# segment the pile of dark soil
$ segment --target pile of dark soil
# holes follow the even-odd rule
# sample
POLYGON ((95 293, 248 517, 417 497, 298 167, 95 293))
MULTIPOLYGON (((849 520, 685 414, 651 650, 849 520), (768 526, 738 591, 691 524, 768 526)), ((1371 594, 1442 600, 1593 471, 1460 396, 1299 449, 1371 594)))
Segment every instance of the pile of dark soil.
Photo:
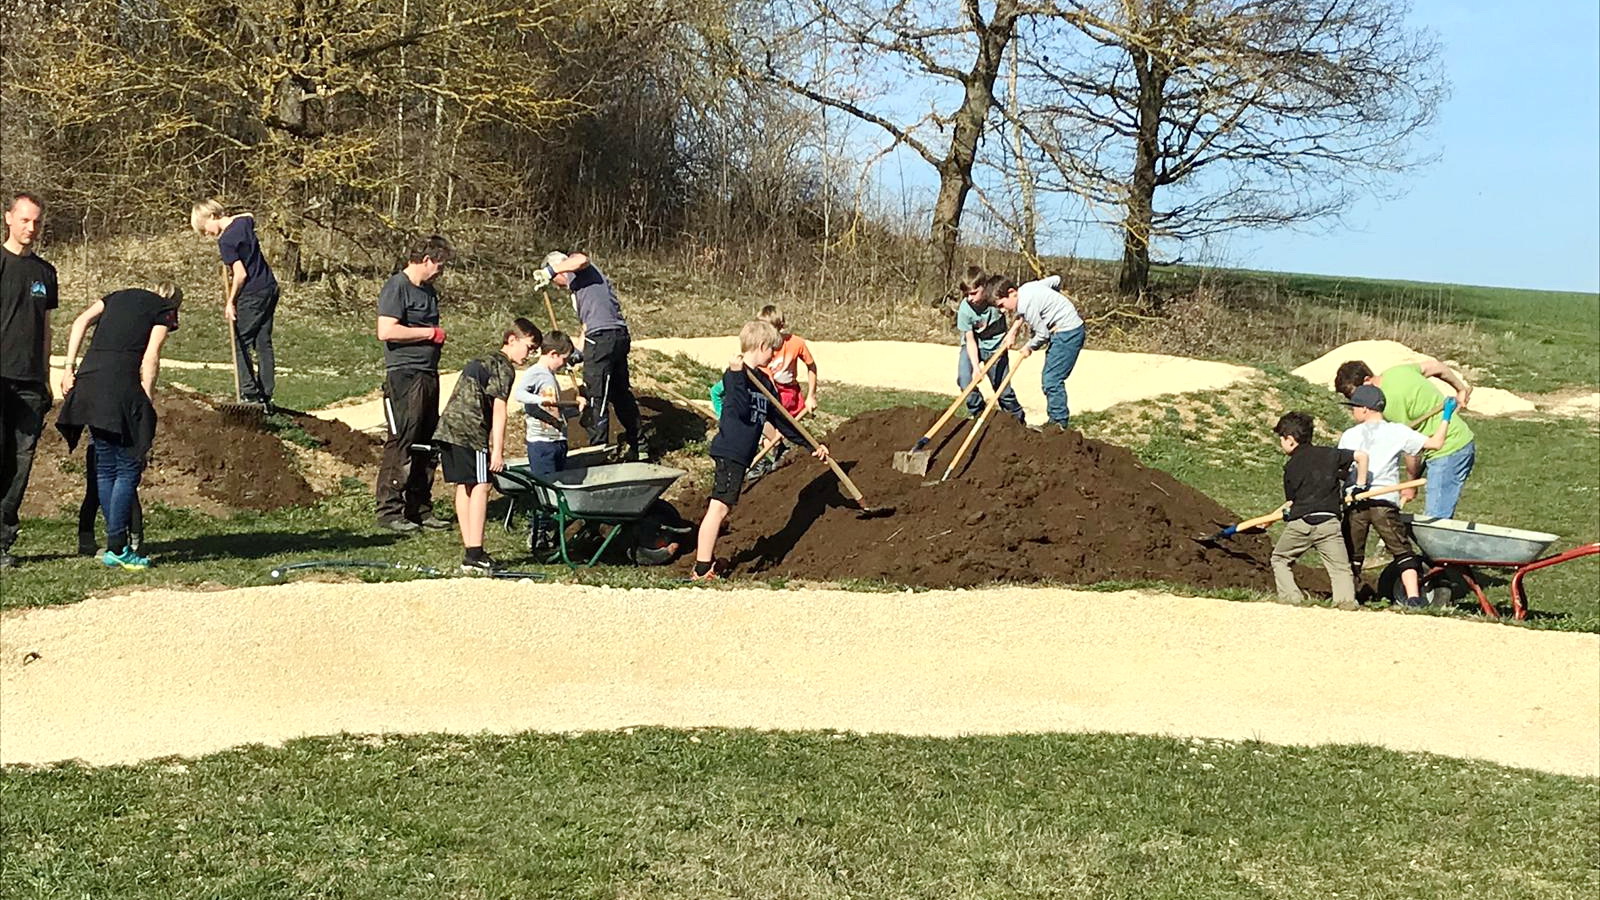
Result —
MULTIPOLYGON (((1257 534, 1238 537, 1220 549, 1208 549, 1190 539, 1239 520, 1239 516, 1164 472, 1143 466, 1130 451, 1073 433, 1047 434, 1030 431, 1006 417, 990 423, 968 465, 944 484, 923 486, 924 478, 896 472, 891 464, 894 451, 910 449, 930 421, 926 409, 897 408, 866 413, 837 427, 825 441, 873 505, 898 507, 892 518, 858 520, 829 469, 791 449, 790 463, 751 487, 732 516, 729 534, 717 548, 736 572, 831 580, 859 578, 938 587, 974 586, 995 581, 1091 583, 1112 580, 1157 580, 1212 588, 1239 587, 1271 590, 1270 538, 1257 534)), ((965 426, 933 445, 936 478, 965 435, 965 426)), ((1302 583, 1309 589, 1327 586, 1308 576, 1302 583)))
MULTIPOLYGON (((294 449, 265 423, 236 421, 222 415, 199 395, 169 389, 157 392, 158 429, 150 463, 142 479, 141 494, 143 500, 219 514, 234 510, 270 510, 313 503, 320 497, 305 478, 294 449)), ((84 442, 71 454, 50 416, 40 440, 23 514, 44 516, 63 508, 75 509, 84 492, 84 442)), ((353 467, 375 466, 381 449, 371 438, 338 423, 286 410, 273 421, 291 421, 306 441, 353 467)))

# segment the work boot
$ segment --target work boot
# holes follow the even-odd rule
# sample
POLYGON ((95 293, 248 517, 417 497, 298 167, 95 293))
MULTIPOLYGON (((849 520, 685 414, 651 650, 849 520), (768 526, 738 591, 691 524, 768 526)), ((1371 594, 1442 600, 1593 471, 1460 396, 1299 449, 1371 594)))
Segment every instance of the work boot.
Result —
POLYGON ((418 523, 402 518, 397 519, 379 520, 377 524, 380 528, 386 529, 397 533, 408 534, 417 532, 421 527, 418 523))

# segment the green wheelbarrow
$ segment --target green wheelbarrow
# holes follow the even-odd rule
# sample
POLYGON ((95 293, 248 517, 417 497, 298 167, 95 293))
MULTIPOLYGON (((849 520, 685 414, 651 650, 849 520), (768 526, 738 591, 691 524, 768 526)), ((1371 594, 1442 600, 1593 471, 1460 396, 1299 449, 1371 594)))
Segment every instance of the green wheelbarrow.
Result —
POLYGON ((560 561, 573 568, 596 565, 620 532, 641 523, 661 495, 686 472, 682 470, 648 463, 623 463, 562 470, 547 480, 531 474, 525 461, 512 461, 501 472, 493 473, 495 489, 511 500, 504 524, 508 530, 519 506, 534 512, 543 512, 557 523, 557 548, 548 561, 560 561), (584 563, 574 562, 569 550, 568 533, 574 525, 593 526, 601 535, 600 544, 584 563))

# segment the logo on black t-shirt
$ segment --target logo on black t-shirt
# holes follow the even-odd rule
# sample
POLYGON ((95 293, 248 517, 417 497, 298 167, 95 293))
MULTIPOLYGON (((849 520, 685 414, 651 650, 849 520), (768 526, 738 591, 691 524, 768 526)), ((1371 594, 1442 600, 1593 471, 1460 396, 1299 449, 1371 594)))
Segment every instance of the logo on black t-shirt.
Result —
POLYGON ((46 299, 48 295, 48 288, 43 282, 35 281, 30 285, 30 295, 33 299, 40 300, 46 299))

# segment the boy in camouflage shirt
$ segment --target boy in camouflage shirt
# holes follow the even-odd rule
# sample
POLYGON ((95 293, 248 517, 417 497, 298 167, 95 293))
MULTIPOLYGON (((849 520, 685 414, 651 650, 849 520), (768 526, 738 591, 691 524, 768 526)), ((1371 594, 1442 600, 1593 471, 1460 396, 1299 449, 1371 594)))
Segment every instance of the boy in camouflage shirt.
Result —
POLYGON ((504 333, 500 351, 473 360, 464 367, 441 417, 435 435, 445 482, 456 484, 455 507, 465 551, 461 569, 468 574, 489 574, 495 570, 495 561, 482 549, 491 474, 504 469, 504 440, 507 416, 507 402, 517 378, 515 366, 523 363, 543 338, 538 328, 526 319, 518 318, 504 333))

